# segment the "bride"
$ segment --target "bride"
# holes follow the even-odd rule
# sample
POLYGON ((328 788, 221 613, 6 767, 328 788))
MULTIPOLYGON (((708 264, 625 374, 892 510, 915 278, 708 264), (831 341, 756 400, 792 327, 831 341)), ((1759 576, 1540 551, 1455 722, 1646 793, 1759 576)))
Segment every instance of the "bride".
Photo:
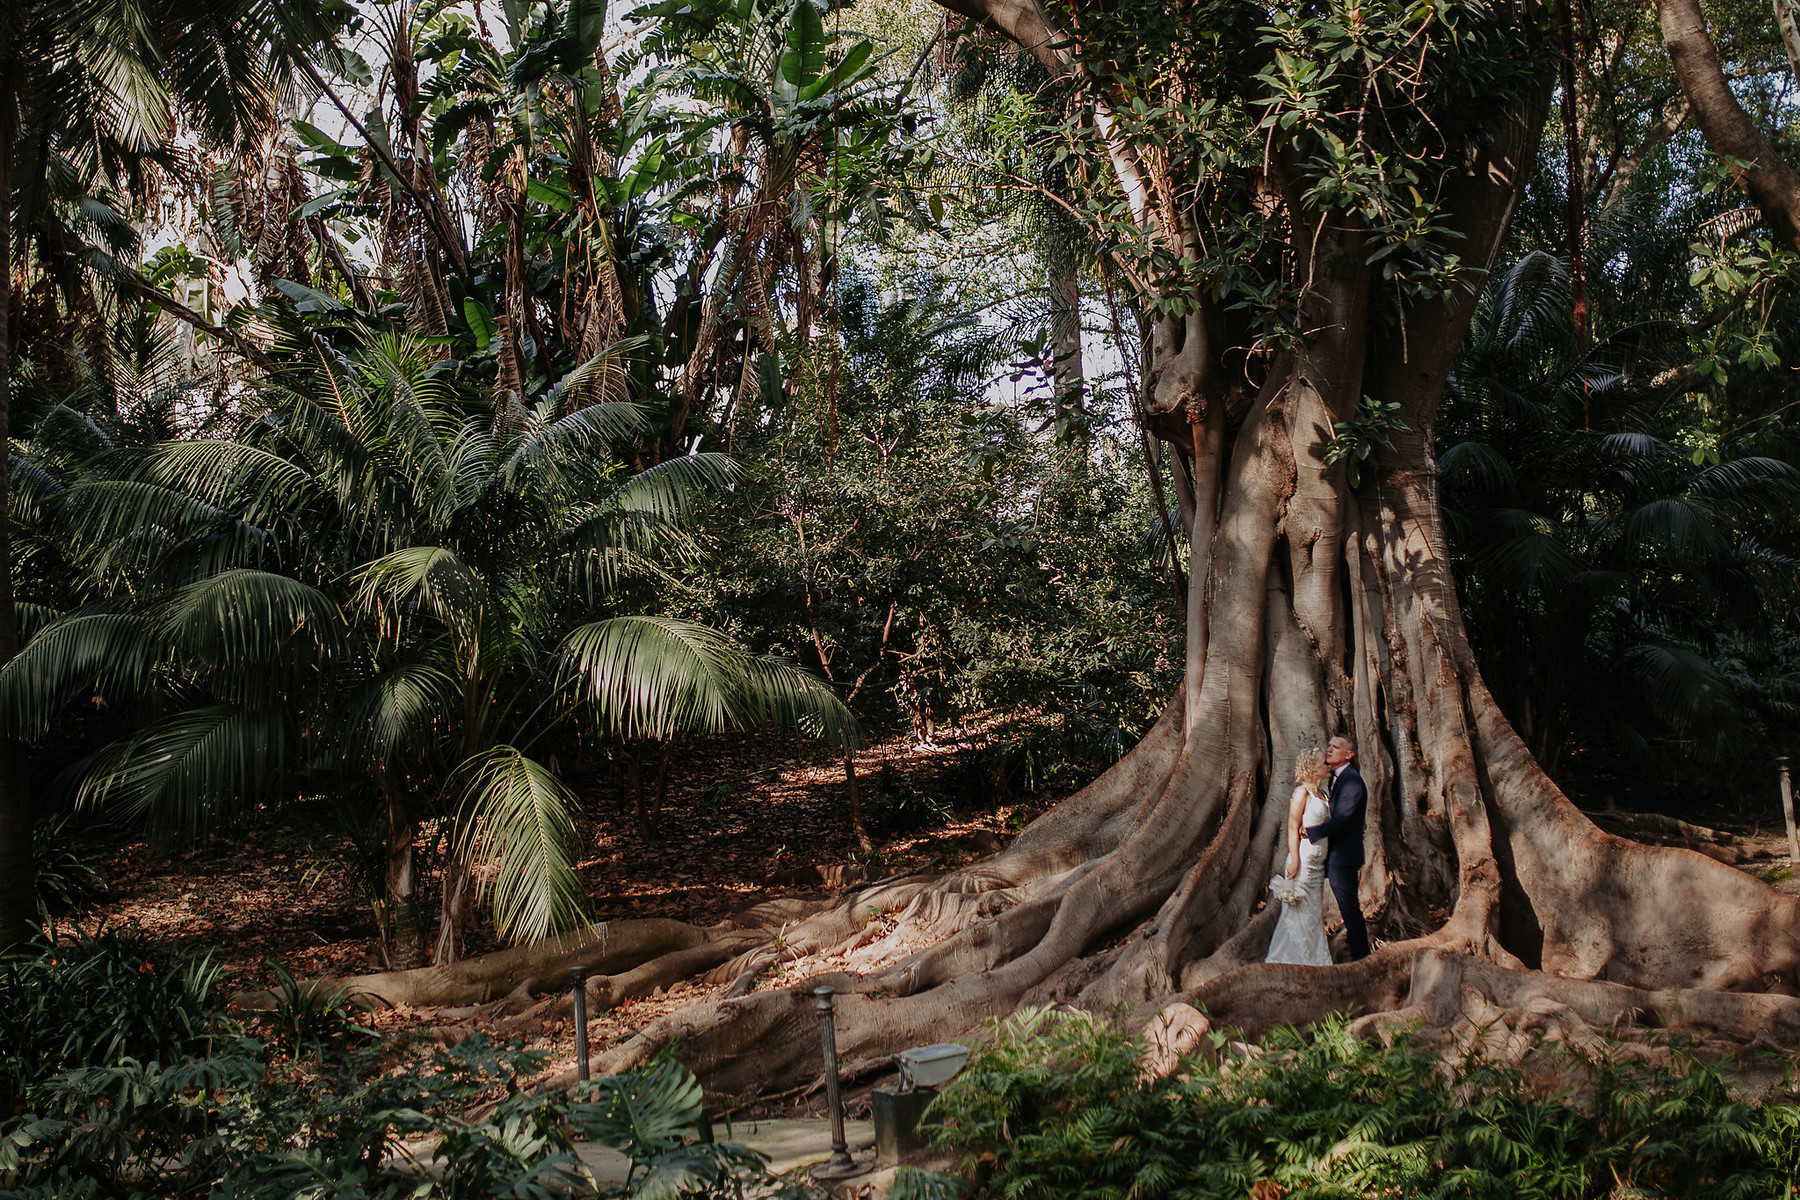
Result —
POLYGON ((1325 932, 1323 902, 1328 840, 1308 841, 1302 828, 1322 823, 1329 815, 1330 805, 1324 793, 1324 782, 1330 774, 1322 751, 1313 747, 1298 756, 1295 775, 1297 783, 1289 802, 1286 873, 1271 880, 1271 892, 1283 907, 1265 961, 1301 965, 1332 965, 1332 960, 1325 932))

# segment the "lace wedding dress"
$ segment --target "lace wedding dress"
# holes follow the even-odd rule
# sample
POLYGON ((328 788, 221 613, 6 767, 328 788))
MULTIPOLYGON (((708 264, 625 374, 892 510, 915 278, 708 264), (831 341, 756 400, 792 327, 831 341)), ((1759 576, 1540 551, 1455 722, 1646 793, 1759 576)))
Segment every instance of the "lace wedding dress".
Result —
MULTIPOLYGON (((1270 944, 1266 962, 1305 965, 1332 965, 1332 960, 1325 930, 1323 902, 1328 839, 1313 843, 1301 832, 1299 871, 1296 881, 1300 886, 1303 896, 1297 904, 1281 904, 1282 910, 1270 944)), ((1303 816, 1302 828, 1319 824, 1329 817, 1329 803, 1323 796, 1309 792, 1303 816)))

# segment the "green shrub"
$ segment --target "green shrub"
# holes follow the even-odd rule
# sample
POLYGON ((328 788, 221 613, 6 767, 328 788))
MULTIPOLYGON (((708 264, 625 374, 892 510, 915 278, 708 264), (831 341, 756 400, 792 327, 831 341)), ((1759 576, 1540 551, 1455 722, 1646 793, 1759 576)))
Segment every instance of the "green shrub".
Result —
POLYGON ((178 1062, 201 1047, 210 1029, 210 996, 220 972, 209 960, 155 952, 150 943, 128 934, 108 932, 93 936, 78 935, 57 945, 40 940, 0 956, 0 995, 6 999, 6 1019, 0 1022, 0 1111, 12 1112, 34 1083, 77 1068, 114 1065, 130 1059, 178 1062))
POLYGON ((0 1068, 6 1071, 9 1119, 0 1120, 0 1200, 110 1200, 154 1196, 183 1200, 487 1200, 498 1197, 549 1200, 592 1186, 570 1139, 580 1137, 614 1147, 632 1163, 626 1193, 646 1200, 775 1193, 763 1156, 741 1146, 692 1140, 701 1128, 701 1089, 690 1072, 670 1060, 580 1087, 577 1095, 529 1089, 546 1056, 477 1036, 418 1062, 359 1022, 346 996, 301 984, 279 971, 278 1007, 262 1019, 274 1037, 260 1042, 206 1008, 216 973, 207 963, 171 964, 144 942, 111 933, 62 946, 40 944, 0 961, 8 1005, 25 1020, 0 1023, 0 1068))
POLYGON ((42 1108, 0 1125, 0 1183, 0 1200, 100 1200, 146 1195, 217 1200, 377 1200, 486 1200, 498 1196, 547 1200, 591 1187, 570 1134, 613 1147, 629 1157, 632 1171, 624 1194, 646 1200, 779 1194, 760 1153, 733 1144, 690 1141, 700 1116, 700 1086, 686 1069, 669 1061, 583 1086, 578 1097, 526 1086, 545 1064, 544 1055, 477 1035, 422 1062, 394 1071, 372 1047, 341 1053, 327 1046, 319 1057, 272 1062, 259 1042, 238 1038, 222 1044, 218 1054, 172 1066, 133 1060, 61 1073, 34 1090, 42 1108))
POLYGON ((63 812, 46 817, 34 826, 32 844, 34 879, 40 916, 46 918, 68 912, 80 906, 100 886, 101 878, 91 859, 86 843, 73 827, 73 813, 63 812))
MULTIPOLYGON (((1519 1070, 1470 1057, 1451 1065, 1400 1038, 1391 1046, 1352 1037, 1343 1021, 1327 1021, 1306 1036, 1287 1029, 1270 1036, 1260 1057, 1220 1067, 1196 1057, 1169 1079, 1143 1078, 1138 1041, 1103 1023, 1036 1010, 1004 1022, 930 1111, 938 1145, 966 1152, 984 1170, 983 1194, 1015 1200, 1031 1197, 1118 1197, 1241 1198, 1256 1195, 1524 1200, 1675 1196, 1687 1200, 1786 1196, 1800 1178, 1800 1093, 1789 1091, 1752 1104, 1733 1092, 1719 1068, 1678 1054, 1673 1068, 1646 1067, 1616 1055, 1591 1059, 1567 1052, 1587 1083, 1579 1097, 1541 1094, 1519 1070)), ((942 1179, 909 1181, 909 1193, 939 1195, 949 1180, 942 1179)))

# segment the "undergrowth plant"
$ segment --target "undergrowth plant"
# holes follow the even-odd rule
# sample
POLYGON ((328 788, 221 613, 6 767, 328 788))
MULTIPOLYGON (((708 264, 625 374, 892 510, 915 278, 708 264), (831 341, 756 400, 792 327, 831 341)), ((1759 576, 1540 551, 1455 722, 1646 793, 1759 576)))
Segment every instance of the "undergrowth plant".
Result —
POLYGON ((220 972, 209 957, 192 958, 124 932, 104 932, 91 936, 77 933, 58 942, 35 940, 0 956, 0 997, 5 998, 0 1034, 0 1113, 9 1113, 31 1100, 34 1086, 59 1073, 144 1058, 177 1061, 202 1049, 211 1029, 211 1000, 220 972))
MULTIPOLYGON (((1594 1056, 1556 1047, 1580 1085, 1574 1094, 1547 1089, 1542 1078, 1470 1053, 1452 1062, 1399 1036, 1390 1044, 1357 1038, 1344 1020, 1330 1019, 1306 1033, 1278 1029, 1248 1061, 1193 1055, 1170 1078, 1145 1077, 1141 1041, 1104 1022, 1037 1009, 999 1024, 927 1116, 937 1146, 963 1152, 980 1195, 1010 1199, 1164 1197, 1192 1199, 1406 1197, 1410 1200, 1574 1200, 1666 1197, 1693 1200, 1789 1196, 1800 1178, 1800 1095, 1791 1082, 1758 1102, 1734 1092, 1721 1068, 1676 1049, 1669 1065, 1644 1064, 1607 1046, 1594 1056)), ((957 1184, 952 1177, 909 1173, 904 1191, 914 1197, 944 1196, 957 1184)))
POLYGON ((35 823, 32 839, 32 859, 39 917, 47 920, 78 907, 101 885, 102 880, 94 864, 89 848, 80 836, 72 813, 60 811, 35 823))
POLYGON ((682 1065, 662 1058, 632 1073, 580 1085, 575 1094, 533 1088, 547 1056, 477 1035, 423 1058, 360 1023, 347 996, 302 984, 278 970, 277 1008, 256 1026, 273 1034, 264 1042, 207 1006, 217 971, 206 962, 169 961, 151 944, 111 933, 65 945, 44 944, 0 961, 4 994, 21 1021, 0 1021, 0 1067, 7 1105, 0 1112, 0 1200, 201 1200, 544 1200, 589 1192, 595 1183, 576 1153, 577 1140, 611 1146, 631 1163, 622 1194, 644 1200, 786 1195, 758 1152, 706 1136, 699 1083, 682 1065))

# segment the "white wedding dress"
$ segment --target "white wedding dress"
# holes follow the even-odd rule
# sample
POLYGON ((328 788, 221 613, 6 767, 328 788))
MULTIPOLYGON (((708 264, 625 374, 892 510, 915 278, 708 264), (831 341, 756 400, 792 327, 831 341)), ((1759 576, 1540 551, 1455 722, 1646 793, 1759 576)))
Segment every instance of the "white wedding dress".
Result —
POLYGON ((1303 899, 1297 904, 1280 904, 1281 912, 1266 959, 1270 963, 1324 966, 1333 963, 1325 931, 1323 897, 1326 880, 1326 855, 1330 839, 1313 842, 1304 837, 1304 828, 1319 824, 1328 818, 1330 809, 1328 801, 1315 792, 1309 792, 1303 816, 1299 850, 1299 871, 1297 881, 1304 889, 1303 899))

